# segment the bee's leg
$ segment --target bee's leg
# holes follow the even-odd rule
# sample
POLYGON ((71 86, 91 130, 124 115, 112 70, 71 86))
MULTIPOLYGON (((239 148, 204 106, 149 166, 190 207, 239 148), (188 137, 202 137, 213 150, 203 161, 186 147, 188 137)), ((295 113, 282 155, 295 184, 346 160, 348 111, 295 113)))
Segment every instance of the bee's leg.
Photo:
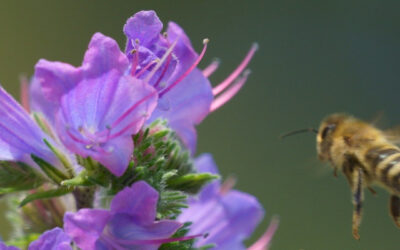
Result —
POLYGON ((392 217, 396 225, 400 228, 400 199, 399 197, 395 195, 391 195, 390 200, 390 214, 392 217))
POLYGON ((361 222, 362 204, 363 200, 363 172, 361 168, 357 167, 353 172, 352 179, 352 184, 351 186, 353 198, 353 204, 354 206, 352 222, 352 229, 353 237, 358 240, 360 239, 359 233, 358 232, 359 226, 361 222))

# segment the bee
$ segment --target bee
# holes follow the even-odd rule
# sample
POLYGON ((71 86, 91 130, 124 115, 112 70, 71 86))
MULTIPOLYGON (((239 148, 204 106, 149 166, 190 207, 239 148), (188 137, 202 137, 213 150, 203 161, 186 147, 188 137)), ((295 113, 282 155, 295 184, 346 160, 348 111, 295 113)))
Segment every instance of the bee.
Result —
POLYGON ((375 193, 371 186, 376 185, 383 187, 390 193, 389 212, 396 226, 400 228, 400 148, 396 145, 399 141, 396 142, 400 137, 391 131, 386 132, 378 129, 370 123, 365 122, 346 114, 337 113, 327 117, 322 121, 318 130, 314 129, 307 129, 295 131, 285 135, 286 136, 301 132, 311 131, 317 134, 317 148, 318 158, 324 162, 330 162, 334 170, 334 176, 339 170, 345 176, 351 188, 353 205, 352 228, 353 237, 358 240, 360 237, 358 232, 361 220, 364 192, 367 187, 371 192, 375 193))

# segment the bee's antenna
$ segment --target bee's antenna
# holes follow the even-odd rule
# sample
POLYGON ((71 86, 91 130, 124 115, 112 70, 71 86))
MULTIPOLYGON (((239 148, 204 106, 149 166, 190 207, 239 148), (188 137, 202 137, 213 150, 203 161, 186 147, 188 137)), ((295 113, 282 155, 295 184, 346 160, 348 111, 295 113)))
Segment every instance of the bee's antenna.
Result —
POLYGON ((283 138, 294 135, 299 133, 310 132, 315 132, 313 133, 318 134, 318 130, 314 128, 307 128, 305 129, 301 129, 289 132, 280 136, 281 139, 285 139, 283 138))

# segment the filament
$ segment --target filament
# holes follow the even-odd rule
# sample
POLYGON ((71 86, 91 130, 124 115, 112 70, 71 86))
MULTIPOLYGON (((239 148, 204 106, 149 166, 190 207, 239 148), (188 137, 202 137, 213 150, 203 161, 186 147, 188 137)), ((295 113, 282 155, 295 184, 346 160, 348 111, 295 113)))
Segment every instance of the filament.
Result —
POLYGON ((241 73, 247 66, 251 60, 258 48, 258 44, 254 43, 251 48, 250 50, 243 60, 235 70, 224 80, 218 85, 217 86, 213 88, 213 92, 214 96, 219 94, 220 93, 230 85, 241 73))

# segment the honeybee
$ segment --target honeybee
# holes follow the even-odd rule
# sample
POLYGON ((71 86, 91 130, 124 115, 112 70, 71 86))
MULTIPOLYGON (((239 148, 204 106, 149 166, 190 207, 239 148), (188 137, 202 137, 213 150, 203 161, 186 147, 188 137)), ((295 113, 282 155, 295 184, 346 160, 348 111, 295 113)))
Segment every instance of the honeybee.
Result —
POLYGON ((346 178, 351 188, 353 206, 352 229, 353 237, 358 240, 360 237, 358 231, 361 222, 362 206, 364 195, 364 189, 369 188, 371 192, 375 193, 371 186, 378 185, 388 190, 391 195, 390 197, 389 210, 396 226, 400 228, 400 148, 395 145, 400 137, 392 132, 387 132, 377 129, 371 124, 360 120, 346 114, 332 114, 323 120, 318 130, 314 129, 299 130, 286 135, 290 135, 299 132, 310 131, 317 133, 317 148, 318 158, 322 161, 326 161, 330 162, 334 169, 334 175, 338 171, 342 172, 346 178))

